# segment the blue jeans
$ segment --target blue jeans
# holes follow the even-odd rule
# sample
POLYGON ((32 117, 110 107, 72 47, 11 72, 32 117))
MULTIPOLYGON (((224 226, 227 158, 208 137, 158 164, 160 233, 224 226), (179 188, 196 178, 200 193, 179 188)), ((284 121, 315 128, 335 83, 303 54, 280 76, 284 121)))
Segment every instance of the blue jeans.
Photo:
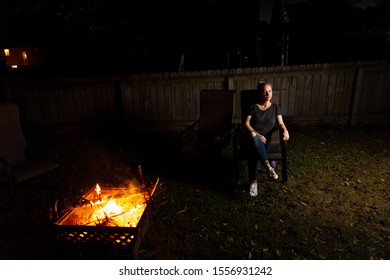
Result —
POLYGON ((253 139, 252 137, 253 149, 253 154, 249 157, 248 162, 248 173, 250 182, 255 181, 257 180, 258 176, 258 164, 260 160, 261 164, 265 166, 268 162, 268 151, 270 150, 271 144, 271 139, 267 138, 266 144, 262 143, 259 137, 254 137, 253 139))

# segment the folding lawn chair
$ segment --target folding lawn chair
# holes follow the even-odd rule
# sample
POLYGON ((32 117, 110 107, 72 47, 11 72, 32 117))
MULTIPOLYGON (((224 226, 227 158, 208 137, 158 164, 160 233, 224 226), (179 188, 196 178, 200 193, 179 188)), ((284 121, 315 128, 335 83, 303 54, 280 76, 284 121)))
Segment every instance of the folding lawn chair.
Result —
POLYGON ((199 119, 195 121, 192 125, 183 131, 180 138, 182 146, 181 152, 185 155, 196 156, 198 157, 203 156, 217 156, 221 154, 222 149, 229 145, 234 131, 233 119, 234 99, 235 90, 202 90, 200 93, 200 112, 199 119))

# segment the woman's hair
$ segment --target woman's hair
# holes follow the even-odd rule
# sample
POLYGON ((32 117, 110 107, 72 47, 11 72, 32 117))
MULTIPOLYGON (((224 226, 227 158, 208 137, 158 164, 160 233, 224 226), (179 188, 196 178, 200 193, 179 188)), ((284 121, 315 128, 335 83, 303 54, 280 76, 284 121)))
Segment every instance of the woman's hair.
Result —
POLYGON ((272 84, 266 81, 262 80, 260 81, 259 81, 257 85, 257 89, 260 89, 266 85, 270 85, 272 88, 272 84))

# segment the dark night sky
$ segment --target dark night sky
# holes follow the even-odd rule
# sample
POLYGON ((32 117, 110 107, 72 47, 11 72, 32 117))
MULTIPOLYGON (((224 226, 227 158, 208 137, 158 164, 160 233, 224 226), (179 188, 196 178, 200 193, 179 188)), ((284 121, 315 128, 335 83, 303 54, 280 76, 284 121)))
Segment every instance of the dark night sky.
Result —
MULTIPOLYGON (((222 49, 220 61, 213 66, 218 68, 225 67, 226 49, 251 45, 255 48, 258 29, 258 19, 270 21, 273 0, 189 0, 185 1, 175 0, 147 0, 139 2, 116 0, 60 0, 56 1, 44 0, 4 0, 4 4, 0 8, 0 47, 6 47, 30 44, 37 45, 44 45, 55 53, 62 53, 60 58, 57 54, 55 63, 74 65, 74 60, 85 65, 112 63, 121 64, 125 67, 131 65, 141 71, 147 71, 149 66, 160 66, 149 69, 159 71, 164 69, 177 70, 182 52, 190 50, 215 50, 222 49)), ((350 46, 343 41, 345 34, 359 34, 366 26, 357 26, 362 22, 367 25, 375 24, 376 14, 370 13, 361 18, 353 14, 331 18, 329 23, 324 22, 333 15, 315 15, 313 9, 320 3, 327 0, 281 0, 282 4, 287 6, 293 4, 297 7, 290 17, 291 33, 291 57, 293 63, 313 63, 336 62, 329 53, 329 49, 335 51, 334 40, 340 45, 339 54, 343 43, 346 49, 350 46), (323 46, 327 47, 325 52, 318 50, 323 46), (313 5, 300 5, 309 2, 313 5)), ((206 57, 205 52, 198 51, 188 55, 189 59, 199 60, 198 67, 211 68, 198 58, 202 55, 206 57)), ((364 8, 375 5, 375 0, 362 0, 359 5, 364 8)), ((360 53, 373 52, 357 40, 352 43, 362 47, 360 53)), ((270 40, 264 32, 263 41, 270 40)), ((337 61, 344 58, 341 54, 337 61)), ((218 56, 214 51, 213 58, 218 56)), ((334 4, 340 2, 332 0, 334 4)), ((367 40, 373 41, 371 37, 367 40)))

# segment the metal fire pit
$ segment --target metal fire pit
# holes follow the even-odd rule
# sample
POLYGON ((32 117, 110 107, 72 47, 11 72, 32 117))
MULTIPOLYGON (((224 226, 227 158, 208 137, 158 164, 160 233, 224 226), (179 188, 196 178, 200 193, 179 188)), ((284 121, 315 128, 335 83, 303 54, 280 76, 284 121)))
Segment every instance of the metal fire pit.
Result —
POLYGON ((149 224, 152 197, 158 183, 157 181, 152 191, 128 194, 128 189, 124 188, 111 188, 101 189, 100 195, 98 195, 95 188, 93 188, 81 197, 78 204, 62 212, 63 213, 54 224, 57 236, 57 240, 66 244, 75 244, 79 248, 80 244, 84 246, 83 248, 94 248, 105 246, 112 249, 121 256, 131 254, 133 258, 137 258, 140 244, 149 224), (134 200, 135 207, 131 209, 126 209, 123 213, 117 214, 107 213, 103 211, 103 217, 99 217, 94 214, 98 208, 103 208, 101 205, 97 207, 98 202, 105 202, 107 206, 109 201, 117 201, 120 200, 134 200), (128 213, 133 214, 126 217, 128 213), (120 222, 115 220, 121 218, 120 222))

